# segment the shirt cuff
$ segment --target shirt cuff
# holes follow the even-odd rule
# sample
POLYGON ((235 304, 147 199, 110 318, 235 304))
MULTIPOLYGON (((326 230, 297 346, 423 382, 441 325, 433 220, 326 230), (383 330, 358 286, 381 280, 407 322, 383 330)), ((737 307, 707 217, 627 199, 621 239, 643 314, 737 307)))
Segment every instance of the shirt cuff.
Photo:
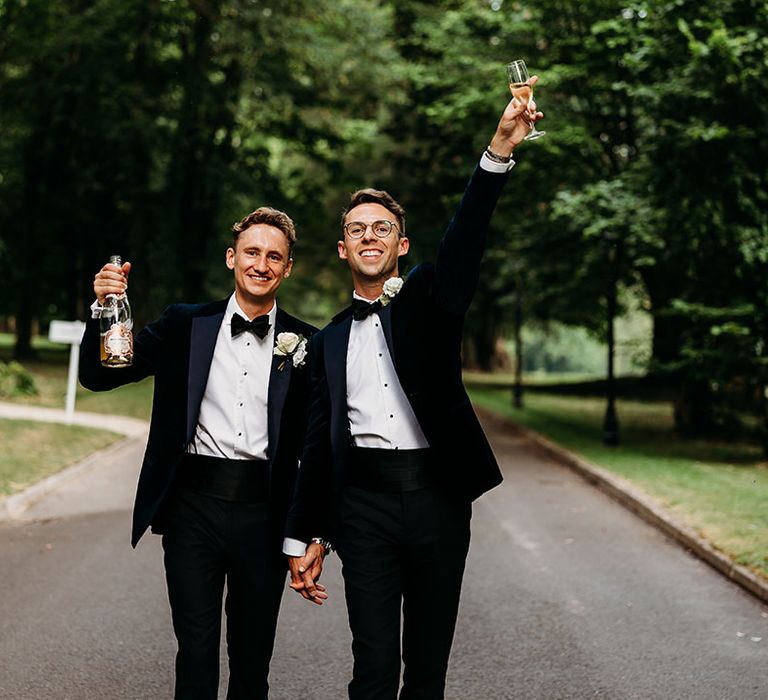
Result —
POLYGON ((492 160, 491 160, 484 152, 480 160, 480 167, 487 171, 497 173, 508 173, 515 165, 515 161, 511 160, 507 163, 498 163, 492 160))
POLYGON ((102 308, 101 304, 96 299, 90 307, 91 315, 91 319, 97 319, 101 318, 101 314, 102 308))
POLYGON ((284 537, 282 551, 288 556, 303 556, 306 552, 306 543, 292 538, 284 537))

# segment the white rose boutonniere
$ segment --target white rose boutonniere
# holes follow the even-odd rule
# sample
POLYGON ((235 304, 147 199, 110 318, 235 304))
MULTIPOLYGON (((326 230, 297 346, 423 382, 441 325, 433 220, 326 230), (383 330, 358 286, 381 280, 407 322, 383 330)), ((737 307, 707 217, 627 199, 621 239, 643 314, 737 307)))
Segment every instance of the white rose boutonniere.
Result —
POLYGON ((399 277, 391 277, 383 284, 383 291, 378 300, 382 306, 388 305, 400 291, 403 285, 403 279, 399 277))
POLYGON ((282 332, 277 336, 273 352, 274 355, 286 358, 278 365, 278 370, 283 370, 287 361, 290 359, 294 367, 298 368, 304 365, 307 352, 307 340, 303 335, 290 332, 282 332))

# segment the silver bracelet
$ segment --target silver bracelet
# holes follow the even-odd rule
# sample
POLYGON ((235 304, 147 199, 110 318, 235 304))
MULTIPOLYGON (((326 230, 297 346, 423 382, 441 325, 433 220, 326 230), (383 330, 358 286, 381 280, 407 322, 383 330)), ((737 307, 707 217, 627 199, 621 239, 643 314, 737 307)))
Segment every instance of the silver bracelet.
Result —
POLYGON ((333 547, 330 541, 323 538, 315 537, 311 539, 311 542, 320 545, 324 548, 324 555, 328 555, 333 551, 333 547))
POLYGON ((490 146, 488 146, 485 151, 488 158, 494 162, 501 164, 507 164, 511 162, 513 156, 503 156, 498 154, 491 150, 490 146))

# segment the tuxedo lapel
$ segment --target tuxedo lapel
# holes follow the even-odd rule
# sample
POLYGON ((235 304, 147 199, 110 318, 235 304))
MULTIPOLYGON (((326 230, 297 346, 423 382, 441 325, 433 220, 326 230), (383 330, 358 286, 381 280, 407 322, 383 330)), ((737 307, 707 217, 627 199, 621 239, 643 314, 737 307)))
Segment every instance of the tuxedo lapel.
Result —
MULTIPOLYGON (((293 362, 288 358, 273 354, 271 368, 268 392, 268 452, 271 460, 274 456, 278 442, 282 415, 293 369, 293 362), (282 363, 282 369, 279 368, 282 363)), ((276 316, 274 337, 275 343, 279 334, 291 330, 285 327, 285 315, 278 306, 276 316)))
POLYGON ((200 406, 206 386, 218 334, 224 315, 226 305, 225 301, 220 312, 211 315, 195 317, 192 321, 190 341, 187 401, 187 429, 186 434, 187 442, 192 439, 197 422, 200 406))
POLYGON ((392 330, 392 302, 379 311, 378 314, 381 320, 383 330, 390 355, 393 362, 396 366, 392 330))
POLYGON ((339 320, 325 331, 325 345, 324 349, 325 367, 332 407, 332 432, 337 440, 344 440, 348 430, 347 417, 348 413, 346 404, 347 386, 346 370, 349 338, 352 321, 351 313, 346 315, 346 309, 334 318, 339 320))

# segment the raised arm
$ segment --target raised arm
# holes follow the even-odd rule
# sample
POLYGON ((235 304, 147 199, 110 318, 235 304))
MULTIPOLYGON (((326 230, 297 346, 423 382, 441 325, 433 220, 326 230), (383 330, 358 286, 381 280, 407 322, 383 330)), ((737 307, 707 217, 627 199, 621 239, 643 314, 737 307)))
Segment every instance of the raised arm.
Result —
MULTIPOLYGON (((119 368, 106 368, 101 365, 100 356, 100 322, 98 318, 88 319, 80 348, 79 380, 84 387, 94 391, 104 391, 129 383, 139 381, 154 373, 165 327, 167 323, 167 310, 161 318, 145 327, 134 339, 134 359, 131 367, 119 368)), ((131 264, 127 262, 120 267, 113 264, 107 264, 95 275, 93 288, 98 304, 102 306, 108 294, 121 294, 127 290, 127 282, 131 264)))
MULTIPOLYGON (((466 313, 477 287, 490 219, 509 172, 514 163, 511 159, 513 151, 523 140, 530 130, 530 124, 543 117, 532 101, 526 105, 513 98, 507 105, 500 119, 488 149, 499 160, 510 159, 508 166, 496 163, 485 155, 472 174, 459 205, 443 236, 438 250, 433 291, 436 300, 445 310, 458 315, 466 313)), ((533 76, 530 83, 535 84, 539 78, 533 76)))

